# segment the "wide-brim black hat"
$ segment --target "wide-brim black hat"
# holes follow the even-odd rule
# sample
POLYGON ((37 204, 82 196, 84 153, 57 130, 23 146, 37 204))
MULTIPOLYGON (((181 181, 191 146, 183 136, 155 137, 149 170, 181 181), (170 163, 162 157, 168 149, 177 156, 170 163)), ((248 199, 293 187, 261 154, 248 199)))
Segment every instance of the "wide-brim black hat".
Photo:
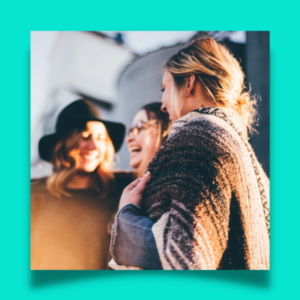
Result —
POLYGON ((88 101, 83 99, 81 99, 71 103, 62 110, 58 117, 56 124, 56 132, 52 134, 46 135, 41 138, 38 146, 40 158, 47 161, 51 161, 53 151, 58 139, 65 137, 74 129, 84 130, 85 126, 88 121, 97 121, 103 123, 105 126, 115 149, 117 153, 120 149, 124 140, 126 128, 124 124, 120 123, 103 120, 100 115, 96 108, 88 101))

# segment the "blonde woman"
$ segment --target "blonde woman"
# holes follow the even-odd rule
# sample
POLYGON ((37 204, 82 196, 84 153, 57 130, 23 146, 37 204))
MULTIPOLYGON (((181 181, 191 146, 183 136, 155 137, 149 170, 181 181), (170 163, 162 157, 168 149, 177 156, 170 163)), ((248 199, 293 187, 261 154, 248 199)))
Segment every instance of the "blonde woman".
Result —
POLYGON ((125 125, 102 120, 98 112, 91 103, 85 100, 79 100, 72 103, 62 110, 58 118, 55 133, 42 137, 39 143, 39 151, 41 158, 53 164, 53 174, 48 177, 33 181, 31 187, 31 269, 35 270, 40 269, 46 270, 55 269, 73 270, 106 269, 109 257, 110 230, 113 216, 117 209, 120 196, 124 187, 132 181, 132 173, 115 173, 111 171, 114 153, 120 149, 125 135, 125 125))
POLYGON ((194 41, 169 59, 166 64, 162 84, 162 110, 168 112, 173 123, 169 137, 153 158, 148 167, 148 173, 141 179, 137 179, 124 190, 120 203, 118 213, 112 229, 113 233, 111 248, 112 257, 118 264, 147 269, 177 269, 196 270, 205 269, 218 270, 225 269, 262 270, 269 269, 269 181, 257 159, 248 141, 247 129, 251 131, 255 113, 255 102, 245 90, 243 73, 239 64, 226 48, 208 36, 194 41))

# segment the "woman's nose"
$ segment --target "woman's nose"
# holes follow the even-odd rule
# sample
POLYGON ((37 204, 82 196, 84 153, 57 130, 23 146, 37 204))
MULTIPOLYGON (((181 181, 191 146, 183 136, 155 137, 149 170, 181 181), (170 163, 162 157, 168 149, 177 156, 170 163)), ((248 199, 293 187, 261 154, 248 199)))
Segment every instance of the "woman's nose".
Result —
POLYGON ((132 134, 128 135, 127 135, 125 139, 126 142, 128 143, 134 139, 134 135, 132 134))
POLYGON ((91 138, 88 140, 87 146, 88 150, 93 150, 97 149, 95 141, 91 138))
POLYGON ((161 106, 161 111, 166 113, 167 111, 167 109, 165 105, 163 103, 161 106))

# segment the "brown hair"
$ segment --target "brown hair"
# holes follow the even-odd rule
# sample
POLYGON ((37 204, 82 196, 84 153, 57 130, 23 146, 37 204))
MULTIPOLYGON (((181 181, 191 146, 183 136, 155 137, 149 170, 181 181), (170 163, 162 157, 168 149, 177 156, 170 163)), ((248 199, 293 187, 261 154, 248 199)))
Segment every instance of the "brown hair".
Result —
POLYGON ((202 37, 193 41, 170 58, 164 67, 173 75, 175 89, 173 86, 172 100, 178 113, 179 111, 181 96, 184 91, 186 75, 194 74, 196 78, 202 85, 208 97, 214 102, 222 107, 234 109, 243 119, 250 132, 253 130, 252 127, 256 114, 256 102, 255 98, 250 96, 250 92, 246 91, 244 80, 245 76, 238 61, 233 56, 227 48, 219 43, 211 37, 202 37))
POLYGON ((156 145, 158 149, 167 138, 169 134, 171 127, 171 120, 169 119, 169 115, 167 112, 163 112, 161 109, 162 103, 160 102, 153 102, 142 107, 141 110, 145 110, 146 113, 149 121, 154 119, 157 120, 158 124, 158 139, 156 145))
MULTIPOLYGON (((51 162, 53 165, 53 174, 48 177, 47 182, 47 187, 50 193, 58 197, 62 195, 70 196, 66 190, 67 183, 76 171, 74 159, 68 155, 72 149, 76 148, 78 142, 82 135, 82 131, 77 129, 71 132, 65 137, 61 138, 56 144, 53 152, 51 162)), ((96 188, 101 194, 101 198, 105 197, 111 190, 114 182, 114 177, 111 171, 113 163, 113 159, 115 151, 111 140, 108 134, 106 136, 106 152, 102 163, 98 167, 96 171, 91 174, 91 176, 95 176, 96 188)))

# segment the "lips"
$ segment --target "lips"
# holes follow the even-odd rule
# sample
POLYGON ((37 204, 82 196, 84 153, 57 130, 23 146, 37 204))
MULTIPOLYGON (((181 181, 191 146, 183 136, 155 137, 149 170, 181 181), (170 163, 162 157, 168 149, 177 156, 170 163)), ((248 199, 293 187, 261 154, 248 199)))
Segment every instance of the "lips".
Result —
POLYGON ((89 162, 96 160, 98 158, 95 156, 89 156, 83 155, 80 157, 84 160, 82 161, 89 162))
POLYGON ((138 149, 133 149, 129 152, 140 152, 142 150, 140 149, 136 148, 138 149))
POLYGON ((137 146, 131 146, 129 147, 129 151, 132 155, 132 153, 137 153, 141 151, 142 150, 141 147, 137 146))

